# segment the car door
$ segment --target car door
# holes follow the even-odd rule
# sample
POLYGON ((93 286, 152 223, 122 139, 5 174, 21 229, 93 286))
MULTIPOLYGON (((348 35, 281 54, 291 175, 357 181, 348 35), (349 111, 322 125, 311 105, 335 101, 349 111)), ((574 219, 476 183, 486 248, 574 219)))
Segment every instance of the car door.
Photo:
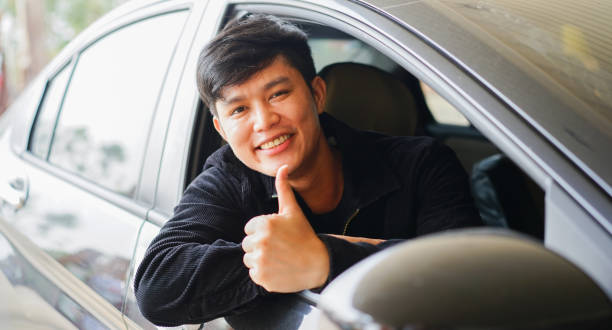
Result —
POLYGON ((156 167, 158 163, 148 163, 150 138, 164 132, 151 131, 154 116, 160 108, 165 90, 177 88, 166 84, 166 78, 189 13, 189 2, 182 1, 120 10, 103 24, 95 25, 71 47, 77 51, 57 58, 37 84, 42 86, 34 109, 24 109, 23 123, 12 130, 32 128, 31 134, 24 139, 14 132, 10 159, 3 159, 7 169, 9 191, 18 194, 19 203, 4 203, 2 216, 3 236, 19 251, 26 274, 7 276, 16 285, 25 286, 36 292, 77 328, 123 328, 137 324, 122 317, 132 255, 138 232, 152 203, 143 197, 156 179, 144 172, 143 167, 156 167), (35 114, 28 118, 24 115, 33 110, 35 114))

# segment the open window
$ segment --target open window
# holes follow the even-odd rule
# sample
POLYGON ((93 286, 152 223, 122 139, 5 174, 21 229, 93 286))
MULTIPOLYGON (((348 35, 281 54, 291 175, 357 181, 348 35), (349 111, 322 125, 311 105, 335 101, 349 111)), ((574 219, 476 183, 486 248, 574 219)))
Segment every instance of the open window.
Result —
MULTIPOLYGON (((342 23, 333 26, 310 18, 293 15, 285 15, 307 32, 316 69, 328 84, 327 112, 356 128, 377 131, 393 135, 429 135, 448 145, 454 150, 466 171, 470 175, 474 199, 486 224, 490 226, 510 228, 539 239, 543 241, 544 215, 544 194, 542 189, 514 163, 473 127, 461 113, 434 90, 391 58, 360 37, 352 35, 350 29, 342 30, 342 23)), ((207 157, 224 143, 214 129, 209 111, 201 103, 192 140, 192 147, 187 183, 199 174, 207 157)), ((247 10, 256 11, 258 6, 249 6, 247 10)), ((245 13, 238 6, 234 12, 245 13)))

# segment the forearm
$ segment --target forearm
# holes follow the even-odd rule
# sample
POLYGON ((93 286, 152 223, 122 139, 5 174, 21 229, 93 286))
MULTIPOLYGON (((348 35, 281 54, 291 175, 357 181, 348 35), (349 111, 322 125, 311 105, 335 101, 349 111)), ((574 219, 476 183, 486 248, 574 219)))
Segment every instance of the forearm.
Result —
POLYGON ((356 241, 349 241, 348 236, 325 234, 318 234, 319 238, 323 241, 329 253, 330 269, 328 279, 326 284, 356 263, 379 251, 404 241, 400 239, 383 240, 363 238, 351 237, 350 239, 356 241))
POLYGON ((210 244, 170 244, 164 239, 153 243, 138 270, 135 280, 136 297, 142 312, 153 323, 165 326, 173 326, 188 323, 198 323, 233 313, 260 295, 266 294, 265 290, 252 282, 248 275, 248 271, 242 263, 243 252, 239 244, 218 240, 210 244))
POLYGON ((352 243, 366 243, 374 245, 377 245, 383 242, 385 242, 385 240, 381 239, 377 239, 361 237, 348 236, 344 235, 328 234, 330 236, 345 240, 352 243))

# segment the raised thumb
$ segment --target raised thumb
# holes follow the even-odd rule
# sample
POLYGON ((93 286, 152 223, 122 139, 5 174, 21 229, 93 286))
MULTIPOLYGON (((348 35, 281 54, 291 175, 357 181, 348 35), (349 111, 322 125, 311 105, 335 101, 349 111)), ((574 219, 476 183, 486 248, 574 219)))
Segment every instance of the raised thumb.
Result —
POLYGON ((299 208, 292 189, 289 183, 288 178, 288 165, 282 165, 277 171, 275 183, 279 206, 278 211, 279 214, 287 214, 293 212, 297 208, 299 208))

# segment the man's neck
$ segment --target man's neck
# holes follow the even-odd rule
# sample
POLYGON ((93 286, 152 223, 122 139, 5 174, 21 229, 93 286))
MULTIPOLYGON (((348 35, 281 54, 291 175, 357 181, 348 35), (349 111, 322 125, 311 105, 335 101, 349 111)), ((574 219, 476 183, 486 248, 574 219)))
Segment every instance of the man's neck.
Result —
POLYGON ((344 181, 342 166, 342 160, 340 151, 329 146, 329 145, 324 137, 321 142, 321 148, 319 156, 310 169, 297 178, 290 178, 291 185, 301 196, 313 213, 318 214, 326 213, 334 210, 340 202, 343 193, 344 181))

